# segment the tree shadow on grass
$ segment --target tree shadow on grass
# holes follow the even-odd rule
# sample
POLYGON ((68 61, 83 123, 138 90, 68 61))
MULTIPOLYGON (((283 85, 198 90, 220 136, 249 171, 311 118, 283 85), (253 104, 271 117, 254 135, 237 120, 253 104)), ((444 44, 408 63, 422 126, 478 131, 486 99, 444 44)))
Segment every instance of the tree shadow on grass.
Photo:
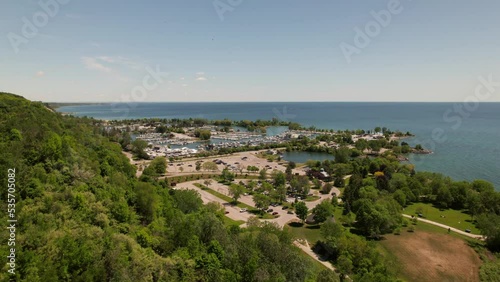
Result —
POLYGON ((302 227, 304 224, 300 222, 291 222, 288 224, 290 227, 297 228, 302 227))
POLYGON ((319 225, 310 225, 306 226, 307 229, 311 229, 315 230, 316 229, 320 229, 321 226, 319 225))

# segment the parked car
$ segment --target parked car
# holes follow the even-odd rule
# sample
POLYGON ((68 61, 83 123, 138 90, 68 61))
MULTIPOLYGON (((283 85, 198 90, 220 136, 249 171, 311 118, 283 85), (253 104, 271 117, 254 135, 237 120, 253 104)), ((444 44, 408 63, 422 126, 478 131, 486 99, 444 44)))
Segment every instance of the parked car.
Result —
POLYGON ((272 205, 271 203, 271 206, 276 207, 280 204, 277 203, 273 203, 272 205))
POLYGON ((268 209, 267 212, 271 213, 272 211, 273 213, 273 209, 268 209))
POLYGON ((469 229, 465 229, 465 232, 470 233, 471 233, 471 230, 469 229))
POLYGON ((282 210, 284 210, 288 209, 288 206, 284 206, 283 205, 282 210))
POLYGON ((273 212, 272 215, 277 215, 279 213, 277 212, 273 212))
POLYGON ((246 212, 247 210, 247 208, 244 208, 240 209, 240 212, 246 212))
POLYGON ((288 210, 287 214, 294 214, 294 212, 290 210, 288 210))
POLYGON ((226 210, 225 213, 226 214, 228 214, 230 212, 226 210))

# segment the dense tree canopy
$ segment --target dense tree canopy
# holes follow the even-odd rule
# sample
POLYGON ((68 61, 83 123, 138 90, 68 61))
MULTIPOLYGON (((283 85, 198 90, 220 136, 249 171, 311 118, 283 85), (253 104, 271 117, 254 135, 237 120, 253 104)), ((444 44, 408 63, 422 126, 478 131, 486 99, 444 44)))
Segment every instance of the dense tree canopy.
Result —
MULTIPOLYGON (((4 175, 10 167, 16 169, 16 216, 18 220, 16 243, 16 273, 13 279, 19 281, 284 281, 303 281, 316 277, 318 273, 311 273, 309 262, 292 243, 289 234, 270 224, 244 229, 225 226, 223 208, 217 204, 204 205, 196 192, 183 189, 170 189, 165 181, 151 177, 140 180, 135 177, 136 169, 122 153, 120 144, 132 145, 125 140, 119 144, 109 141, 101 122, 92 119, 64 116, 54 113, 42 104, 28 101, 18 96, 1 93, 0 99, 0 170, 4 175)), ((157 158, 146 169, 146 173, 155 176, 165 172, 165 159, 157 158)), ((0 193, 2 200, 2 210, 7 210, 7 189, 2 189, 0 193)), ((133 150, 139 156, 145 147, 142 142, 135 142, 133 150)), ((5 258, 10 252, 8 244, 1 244, 0 255, 5 258)), ((0 274, 0 280, 7 281, 9 275, 5 268, 0 274)), ((8 230, 4 228, 0 231, 1 238, 9 238, 8 230)), ((7 177, 0 177, 2 187, 7 187, 7 177)), ((1 213, 0 219, 7 223, 7 213, 1 213)))

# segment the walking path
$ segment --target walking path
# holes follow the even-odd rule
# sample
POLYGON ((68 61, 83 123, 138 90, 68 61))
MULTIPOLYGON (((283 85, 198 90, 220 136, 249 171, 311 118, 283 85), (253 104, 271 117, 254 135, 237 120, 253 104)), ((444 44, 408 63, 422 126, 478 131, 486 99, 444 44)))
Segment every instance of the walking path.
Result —
POLYGON ((308 255, 322 264, 329 269, 333 271, 335 271, 335 269, 332 265, 332 264, 327 261, 324 261, 319 255, 314 252, 313 252, 308 243, 306 239, 302 241, 306 244, 304 245, 302 244, 297 240, 293 242, 294 245, 298 247, 308 255))
MULTIPOLYGON (((444 228, 465 236, 476 239, 482 239, 484 238, 480 235, 468 233, 450 226, 433 221, 421 218, 418 218, 418 221, 421 221, 427 223, 444 228)), ((407 218, 412 218, 412 216, 411 215, 403 214, 402 215, 407 218)))

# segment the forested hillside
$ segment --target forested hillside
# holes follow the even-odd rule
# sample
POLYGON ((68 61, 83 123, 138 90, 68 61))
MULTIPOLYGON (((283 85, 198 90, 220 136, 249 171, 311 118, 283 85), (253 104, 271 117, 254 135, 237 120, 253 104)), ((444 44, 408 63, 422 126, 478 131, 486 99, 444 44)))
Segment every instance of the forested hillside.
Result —
POLYGON ((8 169, 15 169, 15 199, 16 237, 15 246, 8 246, 9 229, 2 227, 0 233, 1 238, 0 253, 5 262, 0 275, 0 280, 35 281, 313 281, 320 277, 326 281, 336 281, 336 276, 332 272, 312 273, 310 263, 292 243, 291 236, 272 225, 256 226, 243 230, 236 226, 226 227, 223 222, 223 208, 215 204, 204 205, 196 192, 169 189, 164 181, 146 178, 141 182, 135 178, 135 169, 121 152, 120 145, 109 141, 101 135, 102 130, 96 120, 63 116, 53 112, 41 103, 33 102, 12 94, 0 93, 0 146, 1 220, 7 228, 8 169), (10 275, 6 257, 12 252, 10 248, 15 248, 15 275, 10 275))

